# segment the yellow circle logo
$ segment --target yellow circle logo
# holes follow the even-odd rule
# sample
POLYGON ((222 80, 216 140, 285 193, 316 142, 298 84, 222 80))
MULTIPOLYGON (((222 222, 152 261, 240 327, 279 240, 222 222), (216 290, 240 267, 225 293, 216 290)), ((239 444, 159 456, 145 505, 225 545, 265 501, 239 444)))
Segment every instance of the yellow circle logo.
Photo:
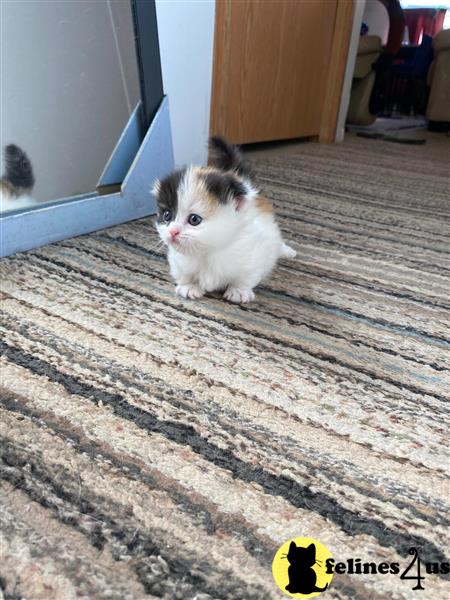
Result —
POLYGON ((313 598, 326 590, 331 582, 334 574, 326 572, 327 568, 326 563, 327 559, 332 558, 331 552, 320 542, 312 538, 300 537, 287 541, 279 548, 274 557, 272 564, 272 571, 275 582, 283 593, 293 598, 313 598))

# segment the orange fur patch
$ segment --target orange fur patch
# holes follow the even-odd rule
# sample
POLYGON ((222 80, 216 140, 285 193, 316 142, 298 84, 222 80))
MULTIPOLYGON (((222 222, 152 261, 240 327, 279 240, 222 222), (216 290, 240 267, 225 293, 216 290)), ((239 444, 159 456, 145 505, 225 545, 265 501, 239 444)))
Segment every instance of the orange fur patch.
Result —
POLYGON ((0 192, 2 196, 6 199, 11 199, 16 197, 19 195, 13 185, 9 182, 1 178, 0 183, 0 192))
POLYGON ((219 200, 214 194, 211 194, 201 182, 201 177, 210 172, 216 171, 211 167, 196 167, 194 170, 195 175, 198 177, 199 183, 199 193, 201 200, 202 205, 205 207, 205 211, 203 214, 204 217, 210 217, 213 213, 217 211, 220 205, 219 200))
POLYGON ((219 209, 220 204, 217 197, 211 194, 207 193, 205 193, 202 197, 202 201, 204 204, 206 208, 205 216, 210 216, 219 209))
POLYGON ((266 198, 260 196, 260 197, 256 198, 255 203, 256 208, 262 213, 272 213, 273 211, 273 207, 271 202, 266 198))

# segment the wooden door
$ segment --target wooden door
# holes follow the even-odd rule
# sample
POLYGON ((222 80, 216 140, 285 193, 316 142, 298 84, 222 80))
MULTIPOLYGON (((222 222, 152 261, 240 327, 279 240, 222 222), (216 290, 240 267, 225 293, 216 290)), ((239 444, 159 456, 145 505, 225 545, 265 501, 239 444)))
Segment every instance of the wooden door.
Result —
POLYGON ((217 0, 211 114, 211 134, 223 135, 235 143, 248 143, 318 135, 325 141, 333 141, 352 23, 353 0, 217 0))

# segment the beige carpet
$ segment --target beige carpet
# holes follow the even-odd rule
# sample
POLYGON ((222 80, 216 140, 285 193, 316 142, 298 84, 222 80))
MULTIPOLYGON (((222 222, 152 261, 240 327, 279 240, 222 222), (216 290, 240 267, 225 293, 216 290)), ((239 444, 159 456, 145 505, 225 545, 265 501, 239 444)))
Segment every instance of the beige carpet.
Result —
MULTIPOLYGON (((150 218, 11 257, 2 262, 1 380, 2 534, 0 583, 5 599, 108 599, 258 600, 283 598, 271 579, 271 560, 279 544, 295 536, 311 536, 328 546, 336 560, 359 557, 364 561, 400 563, 402 570, 410 563, 409 547, 416 546, 424 563, 444 560, 448 545, 448 426, 445 403, 449 390, 449 141, 434 134, 423 147, 409 147, 351 137, 340 147, 304 144, 285 154, 261 154, 251 160, 260 185, 275 203, 283 231, 298 251, 298 259, 282 262, 270 279, 258 290, 256 303, 240 307, 211 296, 193 303, 175 297, 164 256, 154 250, 157 241, 150 218)), ((426 575, 423 591, 411 591, 416 582, 393 575, 341 575, 336 575, 324 598, 441 600, 448 595, 448 583, 442 575, 426 575)))

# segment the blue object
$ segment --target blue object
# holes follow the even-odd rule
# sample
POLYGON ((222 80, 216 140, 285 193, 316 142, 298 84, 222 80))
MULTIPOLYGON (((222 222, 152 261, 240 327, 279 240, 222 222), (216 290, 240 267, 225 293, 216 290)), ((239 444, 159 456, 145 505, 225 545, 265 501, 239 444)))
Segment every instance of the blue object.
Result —
POLYGON ((97 188, 101 186, 113 185, 122 182, 125 178, 133 160, 137 153, 141 144, 142 138, 140 131, 140 118, 141 102, 139 102, 130 117, 101 175, 97 184, 97 188))
POLYGON ((392 75, 397 76, 406 77, 425 80, 427 76, 428 71, 433 59, 432 37, 428 35, 424 35, 421 44, 416 49, 414 53, 410 59, 401 64, 396 65, 392 65, 391 70, 392 75))

